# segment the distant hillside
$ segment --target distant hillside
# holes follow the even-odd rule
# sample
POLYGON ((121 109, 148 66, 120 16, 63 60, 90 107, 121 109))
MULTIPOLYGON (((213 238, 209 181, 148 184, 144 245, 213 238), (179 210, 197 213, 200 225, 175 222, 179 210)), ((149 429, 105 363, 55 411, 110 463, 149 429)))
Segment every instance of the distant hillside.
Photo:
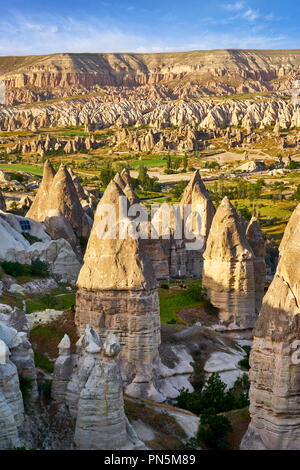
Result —
POLYGON ((300 73, 300 50, 231 50, 222 50, 140 54, 132 53, 110 53, 106 54, 86 53, 61 53, 49 55, 10 57, 0 57, 0 80, 5 81, 7 103, 13 104, 47 99, 94 91, 104 86, 124 86, 128 87, 146 85, 165 86, 175 94, 175 98, 185 95, 192 97, 210 95, 275 91, 282 91, 289 87, 295 76, 300 73))

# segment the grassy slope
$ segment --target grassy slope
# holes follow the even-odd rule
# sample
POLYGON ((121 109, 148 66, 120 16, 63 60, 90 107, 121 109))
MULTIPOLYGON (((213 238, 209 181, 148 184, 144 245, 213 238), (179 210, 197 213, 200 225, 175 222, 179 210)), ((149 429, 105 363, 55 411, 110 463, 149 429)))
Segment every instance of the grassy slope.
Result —
POLYGON ((22 171, 34 174, 35 175, 42 176, 43 172, 42 166, 41 168, 29 165, 23 164, 0 164, 0 170, 13 171, 22 171))
MULTIPOLYGON (((161 323, 164 324, 172 320, 176 320, 176 313, 181 309, 191 307, 196 307, 202 305, 202 301, 196 301, 189 295, 187 291, 173 286, 169 289, 159 289, 161 319, 161 323)), ((194 281, 188 281, 187 284, 190 285, 199 285, 199 291, 200 289, 200 280, 194 281)))

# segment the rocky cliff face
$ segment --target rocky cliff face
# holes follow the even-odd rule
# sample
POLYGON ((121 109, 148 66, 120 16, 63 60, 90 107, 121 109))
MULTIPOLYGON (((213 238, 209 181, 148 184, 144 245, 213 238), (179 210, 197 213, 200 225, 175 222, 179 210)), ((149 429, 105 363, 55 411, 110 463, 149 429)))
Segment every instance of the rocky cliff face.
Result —
POLYGON ((247 227, 246 232, 246 238, 253 252, 254 256, 254 266, 255 288, 255 302, 256 312, 259 313, 261 306, 263 297, 265 292, 266 274, 266 267, 265 256, 266 252, 265 247, 265 242, 263 233, 260 228, 259 222, 256 217, 252 217, 247 227))
POLYGON ((242 442, 241 449, 268 449, 277 450, 300 449, 300 369, 299 365, 300 315, 300 293, 299 289, 300 267, 299 261, 300 225, 300 205, 298 205, 288 223, 280 248, 280 258, 275 276, 263 300, 262 308, 255 327, 253 344, 250 359, 251 370, 250 406, 251 422, 242 442))
POLYGON ((253 253, 247 241, 237 213, 227 197, 225 197, 218 208, 212 223, 210 232, 208 237, 206 249, 204 253, 203 274, 203 285, 207 290, 211 302, 215 307, 219 309, 219 317, 221 322, 230 330, 245 330, 253 328, 256 320, 255 305, 255 287, 254 274, 253 253))
POLYGON ((87 450, 128 449, 144 448, 127 420, 124 409, 123 392, 123 386, 119 367, 115 359, 120 351, 120 345, 114 333, 105 334, 104 342, 102 342, 97 332, 87 325, 82 336, 77 344, 77 355, 71 355, 69 338, 66 334, 59 345, 59 356, 55 365, 52 389, 52 396, 58 404, 66 406, 70 414, 76 420, 74 436, 74 444, 77 449, 87 450))
POLYGON ((159 100, 155 101, 150 99, 143 100, 135 99, 118 102, 105 103, 98 97, 75 99, 24 107, 4 107, 0 109, 0 130, 7 130, 11 131, 29 129, 38 129, 44 127, 57 127, 84 126, 87 120, 94 129, 108 128, 112 126, 121 128, 132 126, 148 125, 156 129, 169 128, 175 126, 180 127, 181 141, 178 140, 178 133, 167 137, 161 134, 155 136, 154 141, 142 145, 142 138, 131 136, 125 137, 127 147, 132 146, 136 151, 156 149, 162 149, 168 144, 171 149, 173 144, 180 150, 194 149, 194 142, 201 142, 201 136, 195 135, 195 131, 191 129, 189 133, 189 139, 184 129, 187 125, 195 129, 208 129, 215 132, 230 126, 241 126, 247 130, 247 135, 251 134, 251 129, 273 126, 278 122, 281 129, 287 129, 291 127, 300 127, 300 107, 279 99, 270 100, 266 99, 257 100, 249 99, 243 101, 229 100, 216 102, 209 100, 159 100))
POLYGON ((274 51, 236 50, 218 50, 216 51, 196 51, 181 53, 138 54, 57 54, 45 56, 13 57, 4 57, 0 59, 0 79, 4 81, 6 88, 6 101, 10 104, 29 102, 92 91, 100 87, 114 87, 159 86, 157 93, 164 93, 164 86, 167 86, 168 94, 176 97, 191 96, 197 97, 213 93, 217 94, 254 92, 268 90, 278 90, 287 88, 296 72, 299 71, 300 57, 299 50, 274 51))
POLYGON ((24 406, 20 383, 21 379, 30 383, 28 394, 26 398, 27 406, 35 405, 38 398, 37 381, 37 376, 34 361, 32 348, 27 336, 27 321, 23 312, 1 304, 0 323, 0 425, 0 449, 11 449, 22 445, 21 431, 24 421, 24 406))

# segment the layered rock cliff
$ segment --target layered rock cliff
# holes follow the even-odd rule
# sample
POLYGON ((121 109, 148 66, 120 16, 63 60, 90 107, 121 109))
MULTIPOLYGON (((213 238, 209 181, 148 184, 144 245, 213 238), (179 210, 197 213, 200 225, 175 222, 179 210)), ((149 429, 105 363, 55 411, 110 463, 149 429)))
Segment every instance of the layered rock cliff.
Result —
POLYGON ((29 102, 69 95, 83 93, 102 87, 114 87, 159 86, 157 93, 164 93, 164 86, 167 86, 167 94, 173 95, 177 98, 185 95, 197 97, 212 93, 219 94, 284 89, 289 86, 292 78, 299 70, 300 58, 299 50, 272 51, 256 50, 216 50, 214 51, 197 51, 174 53, 138 54, 132 53, 112 54, 73 54, 65 53, 42 56, 4 57, 0 59, 0 79, 5 82, 7 103, 29 102))

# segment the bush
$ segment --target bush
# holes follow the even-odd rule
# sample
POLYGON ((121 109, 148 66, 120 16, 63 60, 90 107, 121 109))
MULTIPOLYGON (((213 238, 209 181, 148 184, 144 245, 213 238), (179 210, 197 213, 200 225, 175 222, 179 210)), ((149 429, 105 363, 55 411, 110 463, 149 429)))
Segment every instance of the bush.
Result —
POLYGON ((245 374, 235 382, 234 387, 230 390, 226 392, 226 385, 220 378, 219 374, 213 373, 208 379, 200 392, 190 392, 186 389, 180 390, 180 394, 176 398, 175 405, 179 407, 190 411, 201 416, 204 411, 208 409, 212 409, 217 414, 222 412, 245 407, 248 403, 249 381, 247 374, 245 374))
POLYGON ((245 358, 240 361, 239 360, 239 364, 242 370, 247 370, 247 372, 250 368, 249 361, 249 357, 247 357, 245 358))
POLYGON ((169 284, 164 282, 163 282, 161 283, 160 284, 160 288, 165 289, 169 289, 169 284))
POLYGON ((227 434, 232 431, 232 427, 228 418, 223 415, 217 415, 213 409, 207 409, 201 416, 201 423, 197 435, 197 440, 201 446, 203 444, 208 447, 212 449, 223 449, 228 446, 228 442, 226 438, 227 434))
POLYGON ((205 292, 203 288, 196 283, 191 283, 188 287, 186 291, 186 295, 187 295, 191 298, 196 301, 200 301, 204 299, 205 297, 205 292))
POLYGON ((180 199, 188 183, 189 182, 183 181, 179 181, 174 187, 172 191, 172 194, 175 199, 178 200, 180 199))
POLYGON ((54 309, 58 302, 56 297, 54 295, 50 294, 45 294, 40 297, 40 301, 46 308, 51 309, 51 308, 54 309))
POLYGON ((54 369, 54 363, 50 361, 49 360, 46 356, 38 352, 35 352, 34 354, 35 366, 47 372, 52 373, 54 369))
POLYGON ((27 273, 26 272, 25 268, 27 268, 27 266, 22 264, 18 262, 13 262, 5 261, 1 263, 1 265, 5 273, 8 275, 16 277, 22 276, 27 273))
POLYGON ((47 276, 49 273, 49 267, 48 263, 42 261, 38 258, 37 258, 31 261, 30 271, 30 274, 34 276, 47 276))
POLYGON ((177 319, 173 318, 169 320, 165 323, 170 324, 176 324, 176 320, 177 319))
POLYGON ((83 236, 80 236, 79 240, 80 246, 82 250, 85 250, 88 242, 88 238, 83 236))
POLYGON ((23 237, 27 240, 30 244, 31 245, 37 242, 41 242, 42 240, 37 237, 36 237, 32 235, 28 232, 22 232, 23 237))
POLYGON ((30 398, 30 393, 32 389, 33 380, 27 377, 20 375, 19 378, 20 388, 23 398, 23 400, 28 400, 26 399, 30 398))

